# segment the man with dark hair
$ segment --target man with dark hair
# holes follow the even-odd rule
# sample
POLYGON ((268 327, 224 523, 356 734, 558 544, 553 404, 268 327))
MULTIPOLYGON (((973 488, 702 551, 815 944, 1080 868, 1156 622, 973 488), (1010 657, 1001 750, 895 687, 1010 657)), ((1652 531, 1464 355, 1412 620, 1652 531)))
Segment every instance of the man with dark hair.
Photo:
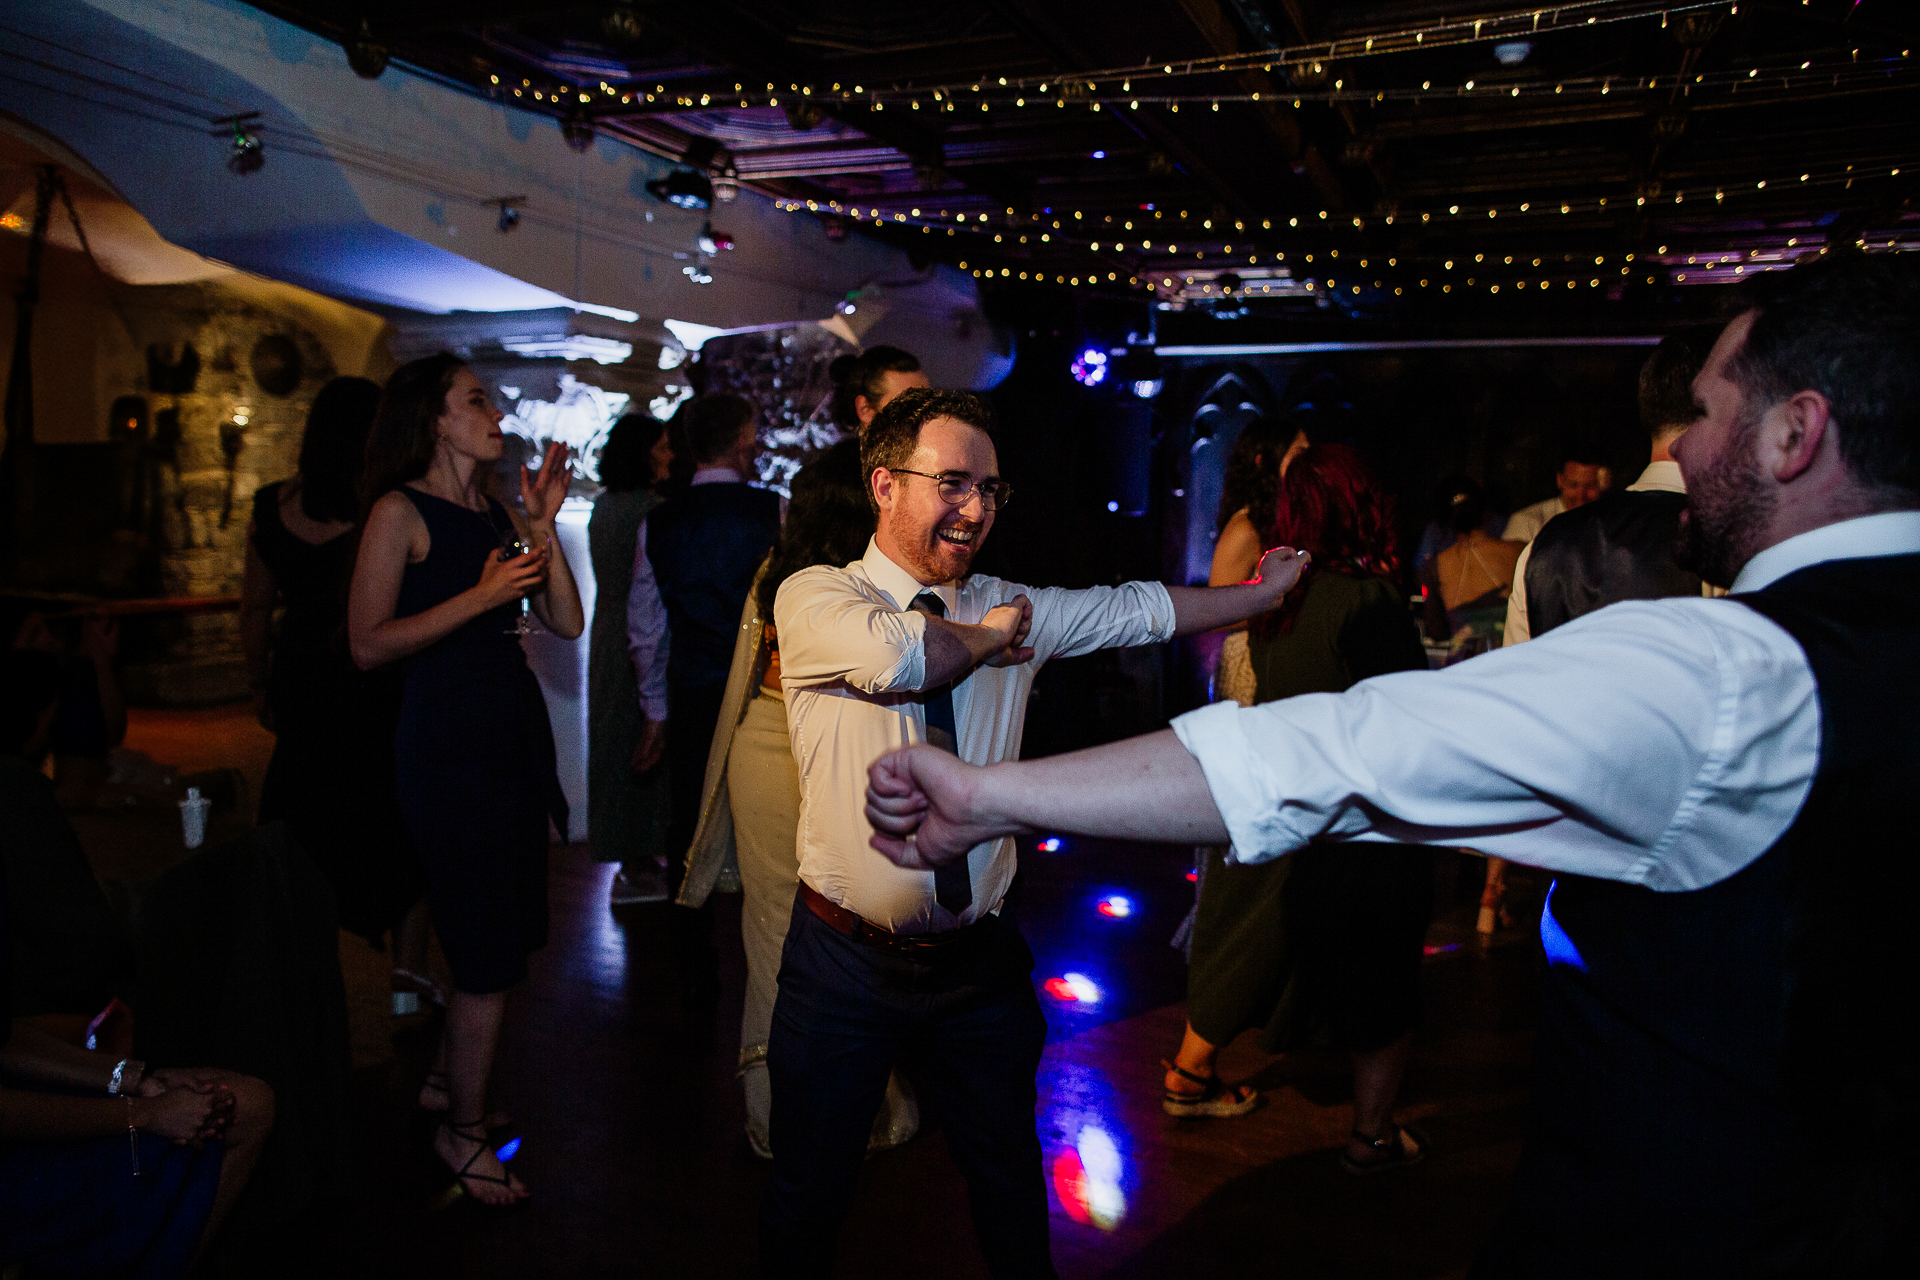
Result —
POLYGON ((890 1070, 899 1059, 914 1078, 923 1104, 941 1117, 949 1146, 968 1183, 976 1234, 993 1276, 1049 1276, 1047 1206, 1034 1119, 1035 1076, 1046 1028, 1031 984, 1032 953, 1001 907, 1016 866, 1012 841, 988 840, 941 873, 897 868, 867 846, 872 830, 861 813, 867 764, 900 742, 929 742, 977 765, 1017 759, 1033 675, 1045 660, 1218 628, 1271 608, 1297 577, 1303 557, 1281 549, 1261 560, 1262 579, 1218 589, 1168 588, 1148 581, 1088 589, 1031 588, 971 573, 971 565, 1011 490, 1000 474, 985 403, 967 392, 904 390, 872 420, 862 439, 862 465, 879 522, 863 558, 844 567, 816 566, 781 584, 775 606, 790 735, 800 768, 799 887, 788 932, 769 1047, 774 1165, 763 1208, 761 1259, 767 1275, 825 1276, 890 1070))
POLYGON ((1553 496, 1521 509, 1510 516, 1501 537, 1507 541, 1530 542, 1547 522, 1563 512, 1575 509, 1599 497, 1609 486, 1608 470, 1597 448, 1583 443, 1571 447, 1564 453, 1555 481, 1558 492, 1553 496))
POLYGON ((1699 415, 1691 386, 1707 355, 1701 344, 1678 334, 1664 339, 1640 371, 1638 400, 1640 420, 1651 436, 1651 461, 1634 484, 1550 519, 1519 557, 1502 642, 1513 646, 1594 609, 1623 600, 1702 594, 1701 578, 1674 562, 1674 544, 1685 503, 1685 485, 1671 447, 1699 415))
POLYGON ((904 869, 939 868, 987 839, 1040 829, 1109 837, 1234 844, 1239 860, 1265 860, 1317 842, 1382 841, 1471 846, 1563 874, 1541 918, 1546 970, 1535 1062, 1536 1112, 1508 1213, 1479 1260, 1479 1277, 1907 1275, 1916 1254, 1920 1175, 1904 1142, 1920 1096, 1920 1064, 1903 1035, 1920 972, 1910 918, 1920 887, 1910 807, 1920 772, 1920 282, 1920 264, 1887 257, 1839 256, 1763 279, 1692 383, 1703 413, 1673 447, 1688 486, 1681 562, 1732 596, 1623 602, 1441 673, 1377 677, 1339 695, 1313 695, 1250 708, 1214 703, 1152 737, 983 771, 921 746, 898 747, 875 763, 868 799, 876 846, 904 869))
POLYGON ((903 390, 929 387, 930 383, 917 358, 901 348, 877 344, 856 355, 841 356, 834 361, 829 372, 836 384, 834 395, 834 417, 841 425, 863 430, 886 403, 903 390))
MULTIPOLYGON (((637 768, 643 771, 664 757, 669 767, 670 816, 666 834, 668 882, 664 889, 625 872, 615 875, 613 905, 661 899, 679 890, 699 812, 706 759, 721 708, 740 613, 755 572, 777 537, 782 511, 778 494, 748 484, 759 449, 754 409, 739 395, 711 394, 692 402, 686 434, 696 467, 689 490, 655 509, 641 522, 627 609, 629 645, 635 664, 643 722, 637 768)), ((714 990, 715 959, 710 939, 710 906, 673 913, 687 996, 704 997, 714 990)))

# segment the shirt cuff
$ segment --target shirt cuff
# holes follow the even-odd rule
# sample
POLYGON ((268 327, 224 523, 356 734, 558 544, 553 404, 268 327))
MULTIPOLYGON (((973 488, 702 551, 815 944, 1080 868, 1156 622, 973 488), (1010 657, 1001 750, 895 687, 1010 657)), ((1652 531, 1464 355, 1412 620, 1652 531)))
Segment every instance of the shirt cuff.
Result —
POLYGON ((1174 719, 1171 725, 1179 740, 1200 764, 1214 801, 1228 829, 1232 847, 1229 859, 1243 863, 1263 862, 1290 850, 1295 843, 1275 840, 1275 832, 1261 819, 1271 807, 1258 774, 1254 754, 1245 736, 1241 716, 1245 709, 1232 702, 1216 702, 1174 719))

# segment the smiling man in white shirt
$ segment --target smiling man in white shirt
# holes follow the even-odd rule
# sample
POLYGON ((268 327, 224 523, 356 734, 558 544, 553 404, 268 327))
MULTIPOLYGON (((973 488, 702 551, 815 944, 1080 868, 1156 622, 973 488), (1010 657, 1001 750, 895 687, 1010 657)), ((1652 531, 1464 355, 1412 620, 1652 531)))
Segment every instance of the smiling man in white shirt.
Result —
POLYGON ((971 564, 1012 490, 1000 476, 985 402, 967 393, 907 389, 862 431, 862 458, 879 527, 860 562, 802 570, 780 586, 775 609, 790 735, 801 779, 800 884, 783 959, 769 1048, 774 1166, 762 1214, 762 1268, 768 1275, 826 1275, 889 1071, 899 1058, 942 1123, 949 1147, 968 1182, 973 1221, 990 1272, 998 1277, 1050 1276, 1045 1189, 1034 1120, 1035 1076, 1046 1028, 1031 985, 1032 952, 1000 910, 1016 867, 1013 841, 988 838, 939 873, 895 866, 868 845, 873 831, 862 811, 867 765, 886 749, 924 742, 978 765, 1017 759, 1033 676, 1044 661, 1218 628, 1272 608, 1297 578, 1304 556, 1282 549, 1267 554, 1254 581, 1220 588, 1170 588, 1149 581, 1083 590, 1031 588, 971 573, 971 564))
POLYGON ((1536 1054, 1536 1115, 1508 1214, 1479 1260, 1478 1277, 1903 1275, 1915 1253, 1920 1181, 1904 1137, 1920 1103, 1920 1065, 1904 1040, 1920 975, 1910 918, 1920 890, 1910 799, 1920 784, 1920 578, 1920 272, 1907 260, 1839 256, 1754 282, 1753 306, 1725 329, 1693 387, 1705 412, 1674 447, 1690 496, 1682 525, 1687 564, 1733 597, 1622 602, 1442 673, 1377 677, 1341 695, 1313 695, 1247 709, 1218 703, 1178 719, 1170 731, 1076 754, 979 770, 914 746, 876 761, 868 801, 878 847, 904 867, 934 867, 985 840, 1031 830, 1234 845, 1238 859, 1260 862, 1316 842, 1385 841, 1467 846, 1562 873, 1540 925, 1548 965, 1536 1054))

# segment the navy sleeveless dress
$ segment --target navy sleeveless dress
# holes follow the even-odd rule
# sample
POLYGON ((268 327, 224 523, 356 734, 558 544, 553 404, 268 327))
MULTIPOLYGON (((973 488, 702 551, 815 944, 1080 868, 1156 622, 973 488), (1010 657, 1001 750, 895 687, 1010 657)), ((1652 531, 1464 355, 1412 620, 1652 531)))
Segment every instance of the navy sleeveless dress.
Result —
MULTIPOLYGON (((548 937, 547 860, 549 818, 563 833, 567 828, 566 803, 556 778, 553 740, 545 703, 513 629, 519 608, 510 603, 473 619, 409 659, 396 742, 397 784, 407 827, 427 869, 429 908, 457 990, 475 995, 502 991, 527 977, 527 955, 545 946, 548 937)), ((473 587, 511 522, 504 508, 489 497, 485 514, 402 485, 430 532, 427 558, 405 568, 395 617, 419 614, 473 587)))
POLYGON ((362 673, 353 663, 346 646, 346 601, 358 539, 347 533, 315 546, 294 535, 280 518, 281 483, 257 490, 253 511, 253 546, 271 574, 285 609, 273 635, 273 659, 267 691, 277 737, 260 796, 258 822, 284 821, 333 887, 341 926, 378 944, 422 896, 425 880, 395 798, 392 748, 404 669, 393 665, 362 673))

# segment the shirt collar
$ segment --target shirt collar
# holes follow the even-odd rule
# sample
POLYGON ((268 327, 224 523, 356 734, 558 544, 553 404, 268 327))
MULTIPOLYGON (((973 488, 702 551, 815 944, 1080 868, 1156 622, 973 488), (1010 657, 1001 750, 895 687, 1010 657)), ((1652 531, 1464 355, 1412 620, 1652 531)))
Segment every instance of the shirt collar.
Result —
POLYGON ((1686 490, 1682 473, 1677 463, 1670 460, 1660 460, 1649 463, 1636 482, 1627 487, 1629 492, 1664 491, 1684 494, 1686 490))
POLYGON ((1844 520, 1791 537, 1756 554, 1741 571, 1730 589, 1736 593, 1758 591, 1802 568, 1829 561, 1920 553, 1920 511, 1895 511, 1844 520))
POLYGON ((690 481, 690 486, 723 483, 744 483, 744 477, 736 470, 729 467, 717 466, 700 468, 695 472, 690 481))
POLYGON ((909 609, 914 598, 925 591, 934 591, 943 602, 949 617, 953 614, 957 600, 957 583, 946 583, 926 587, 909 571, 896 563, 878 548, 876 539, 870 537, 869 544, 861 563, 870 581, 884 592, 901 611, 909 609))

